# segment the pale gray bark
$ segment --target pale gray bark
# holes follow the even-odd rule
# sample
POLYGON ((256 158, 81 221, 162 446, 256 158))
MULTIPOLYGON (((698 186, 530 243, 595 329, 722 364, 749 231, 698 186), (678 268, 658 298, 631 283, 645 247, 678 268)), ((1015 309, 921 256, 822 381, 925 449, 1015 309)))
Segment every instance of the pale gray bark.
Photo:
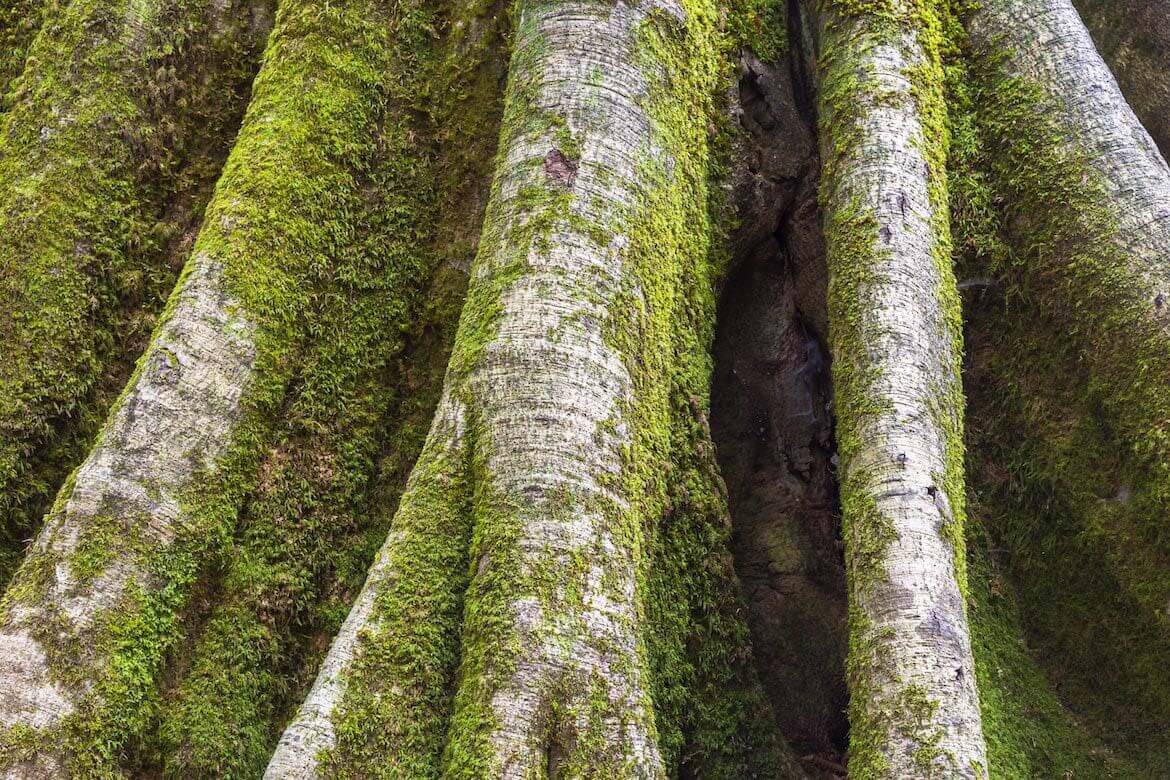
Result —
POLYGON ((1059 121, 1068 132, 1070 145, 1099 173, 1117 221, 1116 242, 1129 261, 1134 283, 1143 287, 1150 302, 1149 316, 1158 314, 1153 302, 1157 294, 1170 292, 1170 170, 1150 136, 1126 102, 1111 71, 1100 56, 1070 0, 983 0, 968 26, 973 39, 992 49, 1002 46, 1009 56, 1009 70, 1038 86, 1061 114, 1059 121))
MULTIPOLYGON (((128 593, 156 590, 163 586, 139 551, 165 549, 183 529, 187 514, 180 499, 201 468, 211 470, 228 443, 251 372, 254 351, 250 324, 240 316, 222 285, 219 263, 208 254, 199 254, 135 376, 86 462, 80 467, 36 541, 30 555, 52 563, 52 575, 34 599, 10 598, 0 614, 0 656, 11 661, 0 668, 0 727, 24 726, 45 731, 60 727, 91 692, 98 670, 108 659, 96 648, 86 649, 87 639, 118 614, 128 593), (70 562, 93 535, 104 531, 134 543, 119 547, 94 576, 77 577, 70 562), (72 684, 63 684, 44 643, 77 644, 68 651, 79 654, 77 666, 67 671, 72 684)), ((13 593, 22 590, 22 577, 36 576, 27 566, 14 580, 13 593)), ((42 750, 38 760, 51 769, 60 759, 42 750)), ((20 766, 9 773, 20 777, 28 768, 20 766)))
POLYGON ((830 281, 829 305, 851 618, 850 681, 852 701, 850 775, 860 777, 986 777, 987 762, 962 588, 962 482, 955 459, 961 459, 960 349, 955 283, 949 267, 949 234, 945 198, 932 197, 931 186, 946 188, 926 154, 939 140, 924 129, 924 101, 942 98, 914 19, 918 3, 893 2, 894 14, 908 20, 891 31, 884 21, 833 2, 823 2, 820 20, 822 152, 827 171, 823 186, 830 281))
MULTIPOLYGON (((485 239, 472 271, 471 291, 443 397, 460 399, 476 422, 470 459, 480 465, 473 517, 487 517, 475 531, 472 580, 462 645, 464 673, 449 742, 484 751, 482 767, 447 766, 450 777, 481 770, 491 777, 527 778, 590 754, 591 767, 610 767, 621 776, 662 777, 665 773, 657 747, 639 645, 636 582, 639 550, 614 535, 615 519, 626 526, 633 511, 623 491, 623 450, 633 438, 627 414, 634 397, 626 363, 605 334, 606 323, 622 313, 622 296, 644 296, 623 273, 623 252, 631 240, 623 231, 657 181, 645 161, 654 160, 670 175, 673 153, 656 145, 646 106, 651 97, 646 68, 634 54, 652 13, 666 26, 679 25, 684 11, 672 3, 522 3, 509 86, 511 104, 523 106, 507 120, 485 239), (489 343, 467 355, 477 308, 494 307, 489 343), (510 617, 506 628, 478 622, 501 606, 510 617), (564 720, 550 736, 549 714, 554 704, 564 720), (493 292, 518 266, 524 270, 498 293, 493 292), (566 135, 579 145, 579 156, 564 146, 566 135), (537 228, 534 219, 555 217, 549 228, 537 228), (533 192, 553 201, 532 207, 533 192), (565 195, 571 196, 563 213, 553 204, 565 195), (555 118, 531 130, 535 117, 555 118), (589 698, 605 702, 599 712, 589 698)), ((414 523, 412 494, 408 490, 391 534, 342 636, 335 642, 308 702, 283 738, 267 773, 270 778, 317 777, 322 768, 310 758, 331 750, 334 731, 327 721, 339 719, 363 645, 377 640, 381 615, 364 607, 391 589, 396 551, 427 529, 414 523)), ((427 449, 440 449, 451 426, 437 423, 427 449)), ((382 688, 394 696, 400 683, 393 668, 382 688)))

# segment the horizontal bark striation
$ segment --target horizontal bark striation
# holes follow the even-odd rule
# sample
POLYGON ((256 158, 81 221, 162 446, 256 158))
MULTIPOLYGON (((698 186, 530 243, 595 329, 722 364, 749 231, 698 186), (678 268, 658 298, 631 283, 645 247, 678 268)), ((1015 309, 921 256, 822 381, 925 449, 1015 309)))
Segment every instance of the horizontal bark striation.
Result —
POLYGON ((7 581, 67 472, 79 464, 142 349, 191 243, 239 120, 270 22, 271 0, 136 3, 83 0, 77 3, 43 3, 47 23, 29 50, 28 64, 8 99, 0 147, 0 356, 0 584, 7 581))
MULTIPOLYGON (((686 711, 696 675, 685 657, 687 635, 744 643, 742 622, 687 627, 697 597, 710 595, 706 578, 690 578, 691 590, 650 583, 652 550, 673 575, 695 558, 733 584, 725 552, 726 518, 683 489, 669 512, 665 472, 674 464, 680 484, 710 492, 716 478, 701 407, 710 367, 702 356, 713 313, 706 205, 706 123, 717 70, 708 8, 584 2, 520 5, 497 175, 440 409, 382 552, 302 711, 281 739, 268 776, 661 776, 678 763, 685 738, 704 730, 711 758, 732 761, 731 769, 703 776, 743 776, 736 768, 752 763, 776 773, 782 747, 773 740, 750 744, 731 720, 759 723, 762 704, 723 706, 716 732, 712 710, 686 711), (678 516, 676 537, 655 530, 678 516), (656 641, 668 625, 667 648, 656 641)), ((716 647, 705 694, 741 679, 716 647)))
MULTIPOLYGON (((189 262, 151 344, 86 463, 71 478, 0 606, 0 652, 21 661, 0 671, 2 755, 10 774, 113 773, 125 744, 142 731, 153 700, 161 657, 177 638, 179 615, 201 570, 226 542, 245 492, 254 484, 258 456, 269 444, 273 419, 306 338, 313 297, 333 275, 345 277, 352 214, 361 213, 361 179, 374 157, 385 82, 386 16, 381 6, 293 3, 282 7, 244 124, 189 262)), ((423 284, 405 273, 404 284, 423 284)))
POLYGON ((958 298, 951 270, 944 161, 946 145, 939 46, 941 26, 937 5, 895 2, 867 5, 820 3, 822 189, 829 274, 829 314, 850 616, 850 775, 858 777, 986 777, 987 767, 964 596, 962 403, 959 376, 961 341, 958 298))
POLYGON ((1170 156, 1170 80, 1166 77, 1170 68, 1170 3, 1165 0, 1075 0, 1074 4, 1080 12, 1102 57, 1108 64, 1128 102, 1165 156, 1170 156))

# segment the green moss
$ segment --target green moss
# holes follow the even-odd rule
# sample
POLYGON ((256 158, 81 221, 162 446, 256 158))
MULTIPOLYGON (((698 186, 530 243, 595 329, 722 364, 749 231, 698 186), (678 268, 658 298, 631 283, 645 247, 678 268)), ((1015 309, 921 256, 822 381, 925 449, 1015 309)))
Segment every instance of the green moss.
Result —
POLYGON ((15 81, 24 69, 28 48, 38 32, 45 17, 51 18, 61 12, 56 0, 6 0, 0 7, 0 113, 7 105, 6 97, 15 81))
MULTIPOLYGON (((1080 394, 1077 368, 1066 351, 1052 349, 1051 324, 1036 316, 1006 315, 996 303, 973 307, 970 329, 973 347, 971 408, 974 429, 971 483, 979 489, 985 528, 982 546, 998 548, 996 579, 1000 591, 1014 590, 1011 607, 1023 629, 1014 652, 1022 654, 1022 635, 1040 663, 1031 679, 1046 671, 1066 710, 1049 707, 1051 728, 1060 732, 1050 739, 1033 738, 1037 725, 1012 697, 1023 697, 1028 689, 998 680, 1009 692, 983 701, 991 742, 1002 742, 1010 765, 1099 762, 1119 764, 1108 771, 1117 776, 1140 776, 1166 764, 1167 746, 1155 724, 1166 718, 1170 679, 1161 660, 1167 651, 1163 616, 1151 614, 1140 602, 1141 594, 1119 579, 1117 538, 1102 533, 1099 524, 1110 516, 1120 465, 1105 453, 1115 453, 1119 445, 1102 436, 1098 415, 1080 394), (1093 741, 1056 737, 1068 731, 1062 721, 1093 732, 1093 741), (1054 374, 1062 377, 1059 389, 1050 388, 1054 374)), ((1005 649, 991 646, 988 651, 1001 655, 1005 649)))
MULTIPOLYGON (((256 483, 260 460, 273 444, 273 426, 298 365, 309 375, 325 376, 337 356, 316 354, 304 346, 317 336, 322 343, 350 324, 341 313, 346 285, 362 286, 368 279, 353 254, 355 224, 366 211, 364 180, 373 173, 384 95, 395 81, 380 64, 390 26, 384 9, 373 4, 335 5, 306 2, 283 6, 248 113, 194 252, 220 262, 227 292, 238 304, 240 317, 255 326, 254 381, 245 389, 243 418, 235 428, 230 448, 214 467, 197 476, 181 498, 185 522, 171 545, 109 551, 120 560, 129 559, 149 574, 130 587, 78 648, 83 663, 53 669, 61 678, 80 677, 93 687, 59 733, 43 733, 40 742, 66 754, 79 774, 108 772, 122 760, 128 743, 143 733, 157 704, 156 684, 162 659, 180 636, 185 605, 209 563, 221 559, 230 539, 241 504, 256 483)), ((19 598, 36 603, 37 593, 20 574, 5 600, 5 610, 19 598)), ((296 398, 310 408, 332 390, 325 382, 303 387, 296 398)), ((101 538, 105 524, 100 521, 86 530, 86 538, 101 538)), ((141 518, 120 516, 110 520, 126 527, 141 522, 141 518)), ((399 264, 394 270, 409 277, 412 266, 399 264)), ((35 554, 22 571, 36 572, 35 554)), ((93 563, 99 544, 83 557, 93 563)), ((360 313, 376 308, 368 298, 360 313)), ((115 533, 108 544, 122 544, 115 533)), ((403 215, 386 212, 391 221, 403 215)))
POLYGON ((0 766, 7 766, 30 760, 35 757, 38 737, 36 730, 22 724, 0 729, 0 766))
MULTIPOLYGON (((995 563, 990 550, 995 546, 984 527, 972 523, 969 540, 971 581, 969 611, 984 730, 990 765, 999 777, 1137 777, 1146 775, 1129 762, 1133 757, 1111 752, 1088 724, 1078 722, 1058 699, 1052 683, 1034 656, 1034 650, 1028 646, 1013 584, 995 563)), ((973 516, 983 518, 985 513, 976 511, 973 516)))
POLYGON ((466 262, 457 237, 479 218, 474 204, 475 182, 483 170, 461 154, 468 144, 484 148, 481 138, 444 135, 440 146, 439 120, 471 108, 481 111, 479 122, 464 122, 469 132, 491 136, 494 84, 474 67, 474 61, 494 56, 501 40, 485 35, 471 52, 462 49, 463 68, 434 73, 454 55, 450 28, 480 23, 475 17, 448 19, 422 7, 400 10, 387 49, 375 55, 390 79, 392 106, 379 134, 380 157, 363 181, 362 209, 350 219, 355 241, 343 249, 334 278, 322 288, 309 337, 313 340, 281 411, 278 438, 262 464, 259 489, 246 509, 226 574, 213 594, 216 604, 190 652, 177 651, 183 681, 169 696, 159 728, 159 746, 147 745, 140 760, 154 763, 151 752, 160 751, 168 776, 193 776, 260 773, 267 762, 281 726, 299 703, 330 639, 338 629, 388 528, 406 473, 419 450, 435 403, 464 285, 462 272, 440 269, 425 298, 420 284, 440 262, 466 262), (439 185, 448 197, 464 194, 467 200, 439 218, 439 185), (372 483, 379 447, 384 451, 377 484, 372 483), (433 42, 434 30, 444 30, 444 44, 433 42))
MULTIPOLYGON (((1146 300, 1133 280, 1151 272, 1119 248, 1117 217, 1085 152, 1070 145, 1057 96, 1047 95, 1041 87, 1006 74, 1001 52, 975 51, 977 90, 970 97, 985 150, 979 161, 987 173, 969 183, 966 203, 997 216, 1003 229, 976 224, 972 230, 971 249, 976 252, 976 273, 1000 278, 1005 298, 1022 314, 1050 324, 1054 343, 1077 354, 1069 357, 1079 381, 1083 420, 1097 403, 1108 434, 1095 445, 1097 462, 1117 461, 1130 499, 1119 513, 1102 514, 1099 529, 1128 551, 1170 552, 1160 520, 1168 506, 1166 413, 1170 408, 1170 391, 1160 379, 1170 368, 1170 344, 1157 321, 1157 300, 1146 300)), ((1120 555, 1114 562, 1120 577, 1153 612, 1160 612, 1170 596, 1170 582, 1161 563, 1151 568, 1147 554, 1120 555)), ((1061 477, 1065 485, 1097 481, 1083 469, 1081 475, 1061 477)), ((1019 363, 1020 374, 1036 373, 1022 358, 1019 363)), ((1039 388, 1051 398, 1062 385, 1039 388)))
POLYGON ((737 0, 730 5, 724 27, 732 45, 750 49, 762 61, 768 63, 780 63, 788 52, 787 7, 786 0, 737 0))
MULTIPOLYGON (((0 146, 0 226, 4 237, 0 246, 0 334, 6 349, 0 372, 0 584, 7 581, 66 474, 82 460, 143 347, 185 257, 243 109, 261 48, 269 0, 242 0, 224 10, 205 0, 167 3, 132 36, 122 34, 122 21, 142 12, 92 0, 66 4, 45 2, 46 25, 30 48, 27 68, 6 101, 10 105, 0 146)), ((0 35, 18 35, 18 29, 0 27, 0 35)), ((35 13, 25 20, 35 26, 35 13)))
MULTIPOLYGON (((730 60, 744 30, 733 20, 720 30, 714 7, 698 1, 684 4, 688 22, 680 29, 663 19, 652 20, 644 28, 642 46, 649 73, 664 67, 666 83, 650 92, 657 97, 650 105, 655 144, 674 151, 670 171, 648 160, 644 174, 652 184, 625 229, 631 240, 624 261, 627 290, 608 336, 623 356, 637 393, 627 417, 635 434, 621 482, 643 523, 645 538, 637 543, 649 552, 639 568, 640 617, 660 751, 671 775, 712 777, 787 776, 800 772, 778 731, 756 674, 729 550, 730 520, 707 423, 716 284, 727 262, 725 241, 728 209, 717 185, 725 171, 726 139, 714 131, 723 108, 715 97, 731 76, 730 60)), ((751 43, 763 57, 779 57, 781 36, 771 44, 751 43)))

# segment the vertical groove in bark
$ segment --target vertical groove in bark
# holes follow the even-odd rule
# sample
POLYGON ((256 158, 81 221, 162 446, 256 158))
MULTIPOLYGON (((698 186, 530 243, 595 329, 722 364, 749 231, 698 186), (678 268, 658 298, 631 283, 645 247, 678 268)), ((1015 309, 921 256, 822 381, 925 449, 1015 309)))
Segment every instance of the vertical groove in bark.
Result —
POLYGON ((894 1, 866 4, 820 2, 820 95, 823 160, 822 192, 829 271, 829 323, 841 474, 841 494, 850 600, 850 775, 859 778, 988 775, 965 604, 964 506, 959 302, 951 269, 945 174, 946 137, 939 47, 942 33, 936 5, 894 1))
POLYGON ((790 54, 771 64, 746 53, 740 60, 737 117, 741 135, 732 155, 731 198, 737 209, 738 227, 731 237, 732 268, 721 292, 715 342, 711 426, 729 496, 735 566, 743 588, 756 663, 780 730, 811 769, 818 762, 843 765, 847 739, 845 664, 847 633, 845 576, 841 545, 832 424, 826 313, 827 275, 816 194, 819 165, 811 106, 812 92, 803 76, 798 21, 791 23, 790 54))
POLYGON ((1170 157, 1170 28, 1170 2, 1166 0, 1074 0, 1091 34, 1099 53, 1108 64, 1128 102, 1160 149, 1164 157, 1170 157))
POLYGON ((345 275, 344 255, 362 199, 360 180, 372 161, 385 89, 388 17, 378 4, 344 5, 294 1, 283 5, 246 118, 187 267, 150 346, 89 458, 66 484, 45 527, 0 604, 0 655, 12 661, 0 670, 0 752, 11 771, 40 776, 114 772, 124 745, 144 728, 162 655, 178 634, 177 618, 200 571, 229 535, 242 497, 255 481, 255 468, 304 340, 313 292, 332 274, 345 275))
MULTIPOLYGON (((968 27, 980 66, 980 116, 990 149, 990 185, 1004 204, 1003 246, 990 242, 991 261, 1039 324, 1048 323, 1060 350, 1070 350, 1081 367, 1086 415, 1100 418, 1106 434, 1092 434, 1093 421, 1080 428, 1101 452, 1102 462, 1120 462, 1120 482, 1092 508, 1082 506, 1089 535, 1111 553, 1110 565, 1122 586, 1143 606, 1148 618, 1166 622, 1170 580, 1165 571, 1170 539, 1161 520, 1170 506, 1170 433, 1164 426, 1170 407, 1170 337, 1166 323, 1170 269, 1170 170, 1129 107, 1069 0, 1046 0, 1040 3, 989 0, 969 18, 968 27)), ((1066 480, 1059 467, 1045 476, 1057 484, 1066 480)), ((1087 472, 1077 490, 1098 481, 1087 472)))
POLYGON ((11 94, 0 140, 0 502, 0 584, 6 582, 65 475, 81 461, 114 398, 123 386, 183 262, 242 111, 270 22, 271 0, 130 3, 126 0, 80 0, 73 4, 45 3, 45 27, 32 45, 24 72, 11 94))
MULTIPOLYGON (((707 124, 718 59, 708 7, 563 2, 520 4, 497 176, 444 393, 446 418, 441 413, 350 626, 331 651, 308 704, 282 739, 268 776, 545 776, 549 773, 660 777, 679 762, 686 729, 710 739, 712 759, 752 763, 767 775, 795 771, 778 742, 745 740, 771 719, 749 705, 724 707, 715 739, 705 712, 688 712, 686 632, 670 633, 664 650, 648 613, 688 618, 710 591, 700 578, 697 595, 647 582, 695 553, 676 544, 704 550, 697 561, 733 584, 725 551, 726 514, 711 516, 705 503, 716 482, 703 415, 713 303, 707 202, 707 124), (661 542, 668 557, 651 571, 659 521, 671 523, 665 473, 674 463, 683 489, 673 505, 687 534, 661 542)), ((695 633, 731 643, 746 638, 735 617, 695 633)), ((716 689, 740 673, 719 656, 705 681, 716 689)), ((743 776, 732 769, 703 776, 743 776)))

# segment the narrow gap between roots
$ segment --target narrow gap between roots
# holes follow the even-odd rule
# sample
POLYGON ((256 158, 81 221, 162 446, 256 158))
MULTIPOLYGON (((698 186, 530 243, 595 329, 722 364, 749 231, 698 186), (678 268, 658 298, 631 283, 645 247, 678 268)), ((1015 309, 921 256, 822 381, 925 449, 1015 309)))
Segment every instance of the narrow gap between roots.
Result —
POLYGON ((742 227, 732 236, 732 265, 721 292, 715 343, 711 422, 721 472, 727 484, 733 527, 733 554, 745 601, 757 668, 780 730, 815 777, 842 776, 848 735, 845 660, 847 645, 846 592, 836 472, 827 333, 827 274, 816 197, 818 164, 812 99, 799 42, 799 23, 789 8, 790 52, 787 63, 765 64, 747 52, 741 59, 739 101, 742 141, 732 187, 742 227))

